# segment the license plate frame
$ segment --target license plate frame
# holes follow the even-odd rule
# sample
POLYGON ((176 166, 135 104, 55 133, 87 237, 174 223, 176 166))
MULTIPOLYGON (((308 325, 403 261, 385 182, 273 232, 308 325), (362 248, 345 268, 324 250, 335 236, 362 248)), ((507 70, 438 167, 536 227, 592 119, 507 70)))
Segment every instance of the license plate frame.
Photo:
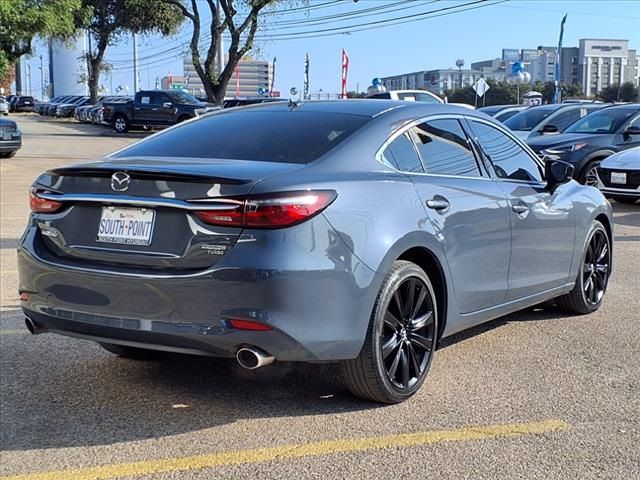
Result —
POLYGON ((148 246, 152 243, 155 224, 156 213, 154 209, 133 207, 123 207, 103 206, 96 236, 96 242, 100 243, 121 245, 138 246, 148 246))
POLYGON ((627 173, 625 172, 611 172, 611 184, 622 185, 626 185, 627 183, 627 173))

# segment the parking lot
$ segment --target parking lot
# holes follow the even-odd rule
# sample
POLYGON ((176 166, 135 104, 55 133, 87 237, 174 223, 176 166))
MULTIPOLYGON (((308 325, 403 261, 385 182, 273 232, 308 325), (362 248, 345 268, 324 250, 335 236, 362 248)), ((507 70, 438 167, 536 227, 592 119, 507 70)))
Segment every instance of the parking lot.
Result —
POLYGON ((615 204, 614 272, 603 308, 589 316, 569 316, 552 306, 544 306, 504 317, 445 340, 436 357, 426 384, 412 400, 395 406, 381 406, 356 399, 341 385, 333 365, 276 364, 254 372, 243 370, 233 361, 175 355, 158 362, 139 362, 117 358, 92 343, 51 334, 29 336, 20 313, 15 250, 28 216, 28 186, 40 172, 52 167, 98 157, 137 140, 142 134, 119 136, 103 128, 51 120, 33 114, 15 115, 23 134, 23 147, 14 158, 0 160, 1 219, 0 380, 0 480, 170 479, 428 478, 461 479, 639 479, 640 473, 640 206, 615 204))

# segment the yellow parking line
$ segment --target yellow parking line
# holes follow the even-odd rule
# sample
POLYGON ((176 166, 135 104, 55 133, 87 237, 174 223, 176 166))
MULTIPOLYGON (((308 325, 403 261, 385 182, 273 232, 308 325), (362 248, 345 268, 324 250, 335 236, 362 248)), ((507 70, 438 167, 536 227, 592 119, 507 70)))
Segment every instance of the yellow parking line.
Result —
POLYGON ((0 336, 11 335, 25 335, 29 333, 29 331, 25 328, 21 328, 23 329, 0 329, 0 336))
POLYGON ((289 445, 251 450, 213 453, 203 455, 126 463, 59 471, 46 472, 0 477, 0 480, 100 480, 165 473, 233 465, 248 464, 278 460, 389 448, 418 446, 443 442, 480 440, 538 434, 563 430, 569 428, 569 424, 560 420, 548 420, 539 422, 473 427, 454 430, 447 430, 354 439, 349 439, 289 445))

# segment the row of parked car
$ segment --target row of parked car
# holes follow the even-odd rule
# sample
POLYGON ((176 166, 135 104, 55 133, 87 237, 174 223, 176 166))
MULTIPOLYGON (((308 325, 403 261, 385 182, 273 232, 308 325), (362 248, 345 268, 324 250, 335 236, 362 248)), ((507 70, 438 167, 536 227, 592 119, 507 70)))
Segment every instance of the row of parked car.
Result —
POLYGON ((523 140, 542 158, 552 157, 570 163, 574 168, 574 178, 580 182, 599 188, 608 196, 622 202, 635 203, 640 197, 640 104, 570 103, 562 103, 527 108, 520 106, 492 106, 481 110, 501 121, 523 140))
MULTIPOLYGON (((625 185, 619 183, 622 176, 608 174, 603 171, 602 161, 617 152, 640 146, 640 104, 613 104, 580 101, 528 107, 523 105, 505 105, 484 107, 479 110, 501 122, 526 143, 541 157, 554 157, 571 163, 574 167, 574 178, 582 183, 605 189, 623 201, 632 195, 628 189, 640 189, 640 179, 633 172, 625 176, 625 185)), ((111 126, 120 133, 137 128, 144 129, 169 126, 202 114, 216 107, 181 91, 150 90, 137 92, 134 97, 124 96, 112 96, 100 97, 97 103, 91 104, 88 97, 78 96, 58 97, 49 102, 36 104, 35 109, 39 114, 57 117, 75 117, 77 121, 111 126)), ((398 91, 372 95, 368 98, 393 98, 432 103, 442 103, 441 99, 433 95, 424 99, 414 92, 398 91)), ((223 108, 229 108, 284 99, 256 98, 226 99, 223 108)))

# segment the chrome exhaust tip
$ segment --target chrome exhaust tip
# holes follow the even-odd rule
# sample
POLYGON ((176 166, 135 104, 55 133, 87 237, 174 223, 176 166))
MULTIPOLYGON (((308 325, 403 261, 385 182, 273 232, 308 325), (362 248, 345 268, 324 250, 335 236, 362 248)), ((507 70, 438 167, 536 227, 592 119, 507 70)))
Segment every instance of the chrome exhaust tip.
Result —
POLYGON ((26 327, 31 334, 34 335, 42 334, 47 332, 47 330, 36 325, 34 321, 30 318, 29 317, 25 317, 25 323, 26 327))
POLYGON ((238 350, 236 357, 239 364, 245 369, 252 370, 274 363, 275 357, 268 354, 259 348, 253 347, 245 347, 238 350))

